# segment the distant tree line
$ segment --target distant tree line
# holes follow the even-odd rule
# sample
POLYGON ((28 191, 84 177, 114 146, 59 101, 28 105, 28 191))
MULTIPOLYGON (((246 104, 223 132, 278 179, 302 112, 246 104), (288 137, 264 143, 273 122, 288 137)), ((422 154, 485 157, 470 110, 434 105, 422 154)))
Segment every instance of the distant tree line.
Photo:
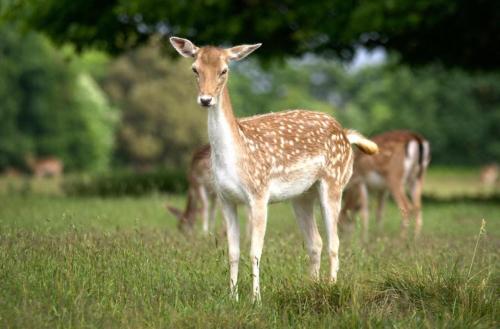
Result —
MULTIPOLYGON (((34 32, 22 33, 12 25, 4 25, 0 30, 0 158, 0 171, 10 166, 23 167, 27 156, 56 156, 62 159, 67 170, 86 171, 102 171, 117 167, 131 167, 142 170, 157 167, 180 168, 186 165, 193 150, 206 142, 206 112, 196 104, 196 87, 189 60, 171 60, 156 42, 151 42, 112 59, 100 52, 90 51, 77 54, 68 46, 58 49, 47 39, 34 32)), ((265 67, 257 60, 248 59, 231 67, 230 87, 235 110, 240 117, 294 108, 310 109, 334 114, 346 127, 353 127, 369 135, 388 130, 405 128, 420 131, 432 142, 433 163, 454 164, 477 164, 498 160, 500 156, 500 76, 496 73, 472 73, 457 69, 450 70, 436 64, 414 69, 391 57, 387 64, 364 68, 354 71, 337 62, 313 56, 269 63, 265 67)))
POLYGON ((477 164, 500 160, 500 82, 500 73, 483 74, 466 72, 462 70, 449 70, 437 65, 415 68, 398 64, 393 58, 385 65, 364 68, 358 71, 350 71, 337 62, 316 58, 303 60, 289 60, 284 65, 276 64, 263 69, 255 62, 248 61, 235 67, 237 74, 230 79, 235 110, 244 116, 289 108, 307 108, 331 113, 339 119, 344 126, 355 128, 369 135, 393 129, 410 129, 420 132, 431 140, 433 152, 433 162, 445 164, 477 164))

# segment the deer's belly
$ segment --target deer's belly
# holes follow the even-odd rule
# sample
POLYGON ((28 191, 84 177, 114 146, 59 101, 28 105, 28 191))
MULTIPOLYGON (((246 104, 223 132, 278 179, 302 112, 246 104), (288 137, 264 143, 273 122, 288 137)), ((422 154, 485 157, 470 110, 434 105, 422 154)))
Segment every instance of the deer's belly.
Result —
POLYGON ((270 201, 275 202, 293 198, 300 195, 309 190, 314 183, 318 180, 318 175, 323 165, 325 159, 321 156, 302 161, 283 169, 280 174, 278 170, 270 181, 269 188, 270 201))
POLYGON ((384 177, 377 172, 373 171, 370 171, 365 177, 366 184, 367 184, 369 188, 378 190, 383 189, 387 187, 384 177))
POLYGON ((317 177, 306 176, 291 180, 277 179, 271 179, 269 189, 270 202, 276 202, 281 201, 293 198, 298 196, 304 193, 310 189, 313 184, 317 181, 317 177))

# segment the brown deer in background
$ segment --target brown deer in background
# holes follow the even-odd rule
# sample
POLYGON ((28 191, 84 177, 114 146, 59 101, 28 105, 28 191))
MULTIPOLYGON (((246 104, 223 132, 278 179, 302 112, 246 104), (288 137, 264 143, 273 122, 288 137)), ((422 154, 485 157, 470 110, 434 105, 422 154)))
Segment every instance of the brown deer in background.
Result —
POLYGON ((430 160, 430 143, 420 135, 409 131, 391 131, 376 136, 371 139, 379 145, 379 153, 373 156, 367 156, 360 153, 356 153, 352 178, 345 192, 344 204, 341 213, 341 221, 347 225, 357 211, 361 211, 363 241, 367 241, 369 211, 368 210, 368 190, 375 192, 377 196, 377 202, 376 219, 379 226, 382 222, 383 211, 386 197, 390 192, 400 211, 402 219, 401 226, 401 236, 406 236, 411 214, 415 217, 415 237, 421 232, 422 220, 421 197, 425 173, 430 160), (406 192, 407 188, 410 193, 410 199, 408 199, 406 192))
POLYGON ((29 154, 26 158, 26 163, 29 168, 35 177, 60 177, 63 173, 63 163, 60 159, 51 156, 45 157, 36 158, 29 154))
POLYGON ((211 172, 210 145, 205 145, 196 151, 193 155, 188 171, 188 193, 186 206, 184 211, 174 207, 167 205, 167 209, 179 220, 178 225, 179 229, 184 232, 189 232, 193 229, 197 214, 199 210, 198 205, 200 202, 203 222, 203 231, 206 233, 214 229, 215 223, 216 202, 217 198, 213 184, 213 177, 211 172))
POLYGON ((480 173, 480 180, 482 187, 486 188, 490 188, 495 186, 497 180, 499 175, 499 166, 495 163, 487 165, 486 165, 481 168, 480 173))
POLYGON ((332 283, 337 280, 339 240, 337 230, 337 221, 340 210, 342 192, 349 180, 352 172, 353 154, 351 144, 355 144, 363 151, 371 154, 377 152, 377 145, 353 130, 346 130, 332 117, 326 114, 302 110, 296 110, 237 119, 234 115, 227 85, 230 62, 242 59, 258 48, 260 44, 238 46, 226 49, 208 46, 199 48, 187 39, 172 37, 169 41, 182 56, 194 58, 192 69, 198 83, 199 94, 198 103, 208 111, 208 134, 211 147, 211 159, 214 182, 221 204, 224 217, 226 221, 230 269, 230 285, 232 297, 238 298, 237 289, 238 267, 240 255, 240 233, 237 215, 237 204, 246 204, 249 216, 249 224, 252 228, 250 254, 252 264, 253 300, 260 301, 260 273, 261 257, 267 223, 267 208, 269 202, 291 200, 299 224, 305 236, 311 263, 311 274, 314 279, 319 279, 320 258, 322 243, 314 217, 313 204, 319 198, 326 228, 330 263, 329 279, 332 283))

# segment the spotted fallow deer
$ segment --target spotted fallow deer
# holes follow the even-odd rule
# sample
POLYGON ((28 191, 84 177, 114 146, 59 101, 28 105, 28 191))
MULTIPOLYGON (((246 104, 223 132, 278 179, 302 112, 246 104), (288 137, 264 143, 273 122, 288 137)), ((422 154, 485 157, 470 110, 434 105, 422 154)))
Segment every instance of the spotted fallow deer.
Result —
POLYGON ((483 166, 480 171, 480 181, 483 188, 489 188, 494 187, 497 180, 498 180, 499 174, 499 168, 498 164, 494 163, 483 166))
POLYGON ((409 224, 409 219, 412 214, 415 218, 415 236, 418 236, 421 230, 422 222, 421 197, 425 173, 430 160, 430 143, 419 134, 409 131, 400 130, 387 132, 371 138, 379 146, 379 153, 369 157, 356 152, 352 177, 345 192, 344 204, 341 211, 340 220, 341 224, 348 224, 359 209, 362 223, 362 237, 365 242, 367 238, 369 212, 368 207, 368 190, 372 191, 377 193, 377 202, 376 219, 379 226, 381 225, 384 205, 387 194, 391 193, 400 211, 402 219, 401 226, 401 236, 406 237, 409 224), (407 188, 412 198, 408 199, 406 192, 407 188))
POLYGON ((26 158, 26 162, 35 177, 57 177, 62 175, 64 167, 62 162, 59 158, 48 156, 50 157, 35 158, 29 154, 26 158))
POLYGON ((230 270, 230 287, 233 298, 238 299, 237 288, 238 266, 240 254, 240 235, 237 217, 237 205, 242 203, 247 206, 250 224, 252 228, 250 253, 252 266, 253 288, 253 300, 260 302, 259 270, 267 221, 267 203, 291 199, 297 220, 304 234, 311 263, 311 274, 314 279, 319 279, 320 258, 322 243, 314 218, 313 205, 315 199, 319 198, 326 228, 330 263, 330 282, 336 282, 339 265, 338 259, 339 241, 337 230, 337 220, 340 209, 342 192, 352 173, 353 152, 350 144, 355 144, 363 151, 370 154, 377 152, 377 145, 353 130, 344 130, 336 120, 327 114, 302 110, 296 110, 262 115, 239 119, 234 116, 227 85, 230 62, 242 59, 261 46, 261 44, 235 46, 227 49, 209 46, 199 48, 189 40, 173 37, 169 41, 182 56, 195 59, 192 66, 199 88, 198 103, 208 111, 208 137, 212 149, 211 158, 215 186, 220 199, 224 217, 226 221, 230 270))
POLYGON ((210 145, 205 145, 194 152, 188 171, 188 194, 186 206, 183 211, 171 206, 167 205, 167 209, 178 218, 178 226, 181 231, 186 232, 191 232, 193 228, 199 208, 197 204, 201 204, 201 208, 203 223, 203 231, 207 233, 214 228, 215 223, 216 201, 216 195, 211 172, 210 145))

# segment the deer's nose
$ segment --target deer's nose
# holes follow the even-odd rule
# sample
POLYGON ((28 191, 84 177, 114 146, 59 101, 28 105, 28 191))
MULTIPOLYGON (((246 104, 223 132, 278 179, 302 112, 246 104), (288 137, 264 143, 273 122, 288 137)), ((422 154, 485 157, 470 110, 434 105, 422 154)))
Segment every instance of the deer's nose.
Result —
POLYGON ((212 96, 211 96, 204 95, 199 97, 199 101, 200 105, 205 106, 210 106, 212 102, 213 98, 212 96))

